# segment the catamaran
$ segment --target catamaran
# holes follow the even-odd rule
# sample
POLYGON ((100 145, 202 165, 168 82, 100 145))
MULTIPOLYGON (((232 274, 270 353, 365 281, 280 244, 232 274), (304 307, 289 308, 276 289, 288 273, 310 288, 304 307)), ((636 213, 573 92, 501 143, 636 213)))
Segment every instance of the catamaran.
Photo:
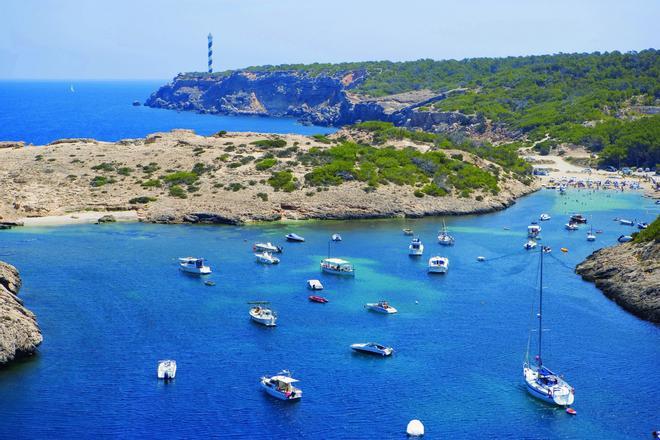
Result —
POLYGON ((439 244, 448 246, 450 245, 454 245, 455 241, 454 237, 449 234, 445 223, 443 219, 443 228, 440 232, 438 236, 438 240, 439 244))
POLYGON ((543 295, 543 256, 545 252, 540 252, 540 268, 539 301, 538 320, 539 324, 538 331, 538 352, 535 358, 534 364, 530 363, 529 356, 531 340, 531 331, 528 343, 527 350, 523 366, 523 377, 527 386, 527 391, 533 396, 548 403, 561 406, 570 406, 574 401, 574 390, 564 379, 553 372, 543 365, 542 358, 542 317, 543 295))

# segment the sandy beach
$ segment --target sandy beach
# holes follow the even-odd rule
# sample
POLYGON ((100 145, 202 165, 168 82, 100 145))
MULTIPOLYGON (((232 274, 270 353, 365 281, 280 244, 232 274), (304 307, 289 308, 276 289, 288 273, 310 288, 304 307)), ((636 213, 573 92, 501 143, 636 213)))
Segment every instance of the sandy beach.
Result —
POLYGON ((136 211, 97 212, 93 211, 86 211, 84 212, 76 212, 65 215, 52 215, 40 217, 30 217, 20 218, 18 221, 23 223, 24 227, 58 226, 78 224, 93 224, 98 222, 98 219, 106 215, 112 215, 117 222, 135 222, 140 220, 136 211))

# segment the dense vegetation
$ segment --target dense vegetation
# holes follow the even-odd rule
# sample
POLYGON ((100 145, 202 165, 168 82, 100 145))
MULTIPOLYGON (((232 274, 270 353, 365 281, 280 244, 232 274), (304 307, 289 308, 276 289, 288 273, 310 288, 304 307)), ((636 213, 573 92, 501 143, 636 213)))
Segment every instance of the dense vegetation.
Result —
POLYGON ((651 241, 660 242, 660 216, 658 216, 646 229, 642 230, 638 233, 634 234, 634 241, 638 243, 649 242, 651 241))

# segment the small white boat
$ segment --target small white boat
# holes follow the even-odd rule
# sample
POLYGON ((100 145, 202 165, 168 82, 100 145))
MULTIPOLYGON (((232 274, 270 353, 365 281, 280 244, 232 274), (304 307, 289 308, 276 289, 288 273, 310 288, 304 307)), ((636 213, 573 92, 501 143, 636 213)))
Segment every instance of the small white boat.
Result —
POLYGON ((528 233, 528 237, 530 238, 534 238, 539 236, 541 231, 541 226, 533 222, 527 227, 528 233))
POLYGON ((551 219, 551 217, 550 215, 546 213, 542 213, 539 218, 540 221, 547 221, 551 219))
POLYGON ((618 237, 617 241, 621 243, 624 243, 629 242, 633 240, 633 237, 628 235, 622 235, 618 237))
POLYGON ((448 271, 449 259, 445 257, 438 256, 434 256, 429 259, 428 264, 428 273, 445 273, 448 271))
POLYGON ((406 428, 406 432, 408 436, 413 437, 420 437, 424 436, 425 432, 425 428, 421 421, 414 419, 409 422, 406 428))
POLYGON ((284 249, 280 246, 275 245, 270 242, 265 242, 267 243, 255 243, 253 246, 253 251, 262 252, 281 253, 284 249))
POLYGON ((320 281, 315 279, 311 279, 313 280, 307 280, 307 285, 308 289, 313 290, 323 290, 324 287, 320 281))
POLYGON ((334 241, 342 241, 342 238, 340 234, 336 233, 334 234, 333 234, 331 238, 333 242, 334 241))
POLYGON ((414 238, 409 246, 409 255, 412 256, 420 256, 422 255, 424 250, 424 246, 419 238, 414 238))
POLYGON ((337 258, 326 258, 321 261, 320 266, 321 270, 324 272, 341 275, 354 276, 355 271, 353 265, 349 261, 337 258))
POLYGON ((396 308, 392 307, 387 301, 382 300, 376 303, 367 303, 365 306, 368 310, 380 313, 389 314, 394 314, 398 312, 396 308))
POLYGON ((478 262, 482 262, 486 260, 487 259, 483 256, 478 256, 477 259, 478 262))
POLYGON ((268 327, 272 327, 276 326, 276 322, 277 318, 276 314, 270 309, 266 306, 270 303, 263 301, 257 301, 249 303, 255 305, 250 309, 249 313, 251 320, 257 323, 268 327))
POLYGON ((352 350, 373 354, 377 354, 383 356, 390 356, 394 352, 393 348, 389 347, 376 343, 372 342, 366 343, 355 343, 350 346, 352 350))
POLYGON ((619 219, 619 222, 621 225, 632 226, 634 225, 634 222, 630 220, 624 219, 619 219))
POLYGON ((271 254, 272 253, 266 252, 263 252, 259 253, 255 253, 256 261, 263 264, 267 264, 272 265, 277 264, 281 261, 276 257, 271 254))
POLYGON ((533 249, 537 246, 537 242, 533 240, 529 239, 524 245, 525 250, 529 250, 533 249))
POLYGON ((587 234, 587 238, 586 236, 587 241, 594 241, 596 240, 596 236, 593 231, 593 228, 591 228, 587 234))
POLYGON ((172 360, 160 360, 158 362, 157 375, 158 379, 164 380, 166 381, 170 380, 175 379, 177 367, 176 361, 172 360))
POLYGON ((281 400, 289 401, 293 401, 301 399, 303 392, 298 388, 292 385, 300 381, 293 378, 288 370, 284 370, 273 376, 263 376, 260 380, 261 387, 270 395, 281 400))
POLYGON ((304 237, 301 236, 294 233, 287 233, 285 237, 288 241, 299 242, 303 242, 305 241, 304 237))
POLYGON ((408 236, 412 236, 413 234, 413 230, 409 228, 405 228, 402 230, 404 235, 408 236))
POLYGON ((440 232, 437 238, 439 243, 439 244, 447 246, 454 245, 455 241, 454 237, 449 234, 445 223, 443 219, 443 228, 440 232))
POLYGON ((637 225, 638 229, 643 230, 648 228, 648 223, 644 222, 638 222, 637 225))
POLYGON ((565 228, 570 231, 573 231, 578 230, 579 227, 578 226, 576 223, 568 222, 570 223, 565 224, 565 228))
POLYGON ((202 275, 211 274, 211 268, 203 263, 206 261, 202 258, 190 257, 179 258, 179 266, 182 271, 189 273, 202 275))

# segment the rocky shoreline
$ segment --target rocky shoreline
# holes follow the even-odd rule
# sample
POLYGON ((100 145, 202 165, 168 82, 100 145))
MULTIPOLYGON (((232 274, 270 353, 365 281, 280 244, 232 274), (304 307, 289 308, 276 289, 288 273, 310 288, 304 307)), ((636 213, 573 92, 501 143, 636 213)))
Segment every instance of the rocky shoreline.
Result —
POLYGON ((660 242, 653 240, 645 243, 631 242, 597 250, 576 267, 576 271, 584 279, 592 282, 609 298, 634 315, 660 325, 660 242))
POLYGON ((31 311, 24 307, 23 303, 17 296, 22 283, 18 272, 15 267, 1 261, 0 262, 0 366, 22 357, 34 354, 37 348, 41 343, 43 338, 35 316, 31 311))

